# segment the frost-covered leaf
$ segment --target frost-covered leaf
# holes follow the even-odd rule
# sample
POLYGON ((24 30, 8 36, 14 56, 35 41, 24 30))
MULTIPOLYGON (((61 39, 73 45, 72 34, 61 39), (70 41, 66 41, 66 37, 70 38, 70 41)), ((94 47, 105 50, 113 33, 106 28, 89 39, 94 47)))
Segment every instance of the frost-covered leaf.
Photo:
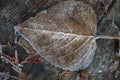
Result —
POLYGON ((95 41, 91 41, 95 39, 92 39, 96 33, 96 26, 97 22, 96 17, 93 10, 87 5, 81 2, 75 1, 64 1, 46 10, 39 13, 34 17, 29 19, 23 23, 15 27, 15 31, 21 35, 22 37, 22 39, 20 39, 19 44, 25 48, 28 52, 35 50, 37 54, 39 54, 46 60, 52 64, 63 69, 73 71, 77 71, 77 70, 86 68, 91 62, 95 53, 96 45, 95 41))

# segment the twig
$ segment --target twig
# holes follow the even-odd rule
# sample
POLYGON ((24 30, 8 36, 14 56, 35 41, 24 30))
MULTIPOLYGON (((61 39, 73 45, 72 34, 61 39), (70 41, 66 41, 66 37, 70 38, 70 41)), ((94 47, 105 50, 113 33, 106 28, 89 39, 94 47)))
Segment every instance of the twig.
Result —
POLYGON ((10 60, 3 56, 0 57, 2 58, 7 62, 9 62, 15 69, 16 67, 17 72, 21 74, 22 73, 20 68, 17 66, 12 62, 10 60))
POLYGON ((28 56, 26 59, 21 62, 21 64, 30 63, 36 64, 40 62, 43 62, 45 60, 40 57, 36 58, 32 58, 28 56))
POLYGON ((10 77, 18 80, 23 80, 19 78, 11 75, 0 72, 0 75, 2 75, 10 77))
POLYGON ((15 51, 15 62, 17 66, 18 64, 18 54, 16 49, 15 51))
POLYGON ((11 47, 10 41, 9 43, 8 41, 8 46, 11 47))
POLYGON ((3 56, 10 60, 13 60, 11 57, 3 53, 0 53, 0 56, 3 56))
POLYGON ((0 42, 0 53, 2 53, 2 46, 0 42))

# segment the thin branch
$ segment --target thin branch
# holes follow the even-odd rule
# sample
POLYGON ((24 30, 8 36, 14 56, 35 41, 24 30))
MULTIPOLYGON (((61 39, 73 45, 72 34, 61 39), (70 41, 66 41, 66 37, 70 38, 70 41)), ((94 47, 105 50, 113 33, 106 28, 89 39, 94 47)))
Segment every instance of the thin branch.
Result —
POLYGON ((18 58, 18 54, 16 49, 15 52, 15 62, 17 66, 18 64, 18 60, 19 62, 18 58))
POLYGON ((15 69, 16 67, 17 72, 21 74, 22 73, 20 68, 17 66, 12 62, 10 60, 3 56, 0 57, 2 58, 7 62, 9 62, 15 69))
POLYGON ((18 80, 23 80, 19 78, 11 75, 0 72, 0 75, 2 75, 10 77, 18 80))

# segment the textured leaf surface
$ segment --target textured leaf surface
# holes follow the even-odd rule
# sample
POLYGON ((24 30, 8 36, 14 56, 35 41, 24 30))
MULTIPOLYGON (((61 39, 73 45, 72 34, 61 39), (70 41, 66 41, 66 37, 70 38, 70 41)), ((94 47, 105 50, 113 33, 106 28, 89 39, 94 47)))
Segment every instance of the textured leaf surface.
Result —
POLYGON ((19 33, 23 38, 20 40, 19 44, 25 48, 26 50, 30 52, 30 48, 31 48, 37 52, 39 54, 45 59, 52 64, 63 69, 73 71, 77 71, 77 70, 86 68, 91 62, 93 58, 95 52, 96 46, 96 44, 91 41, 96 32, 96 17, 92 9, 87 5, 81 2, 73 1, 64 1, 46 10, 39 13, 34 17, 29 19, 23 23, 15 27, 15 31, 19 33))

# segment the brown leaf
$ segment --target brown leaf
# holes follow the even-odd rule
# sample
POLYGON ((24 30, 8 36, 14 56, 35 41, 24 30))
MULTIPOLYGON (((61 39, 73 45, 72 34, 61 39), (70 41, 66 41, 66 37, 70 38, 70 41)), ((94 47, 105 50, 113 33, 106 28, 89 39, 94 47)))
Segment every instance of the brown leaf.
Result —
POLYGON ((83 77, 87 77, 88 75, 88 71, 86 70, 82 70, 84 71, 81 71, 80 75, 83 77))
POLYGON ((64 1, 46 10, 39 13, 33 18, 28 19, 28 20, 21 24, 19 24, 16 28, 15 26, 15 31, 20 34, 23 38, 20 40, 19 44, 25 48, 26 50, 30 52, 30 49, 28 48, 31 48, 37 52, 37 54, 39 54, 45 59, 52 64, 63 69, 73 71, 77 71, 77 70, 86 68, 91 62, 95 53, 96 45, 96 43, 91 41, 94 36, 96 32, 96 26, 97 22, 96 17, 93 10, 87 5, 81 2, 75 1, 64 1))
POLYGON ((69 72, 70 71, 63 71, 63 72, 59 74, 60 79, 62 79, 67 76, 68 76, 69 72))

